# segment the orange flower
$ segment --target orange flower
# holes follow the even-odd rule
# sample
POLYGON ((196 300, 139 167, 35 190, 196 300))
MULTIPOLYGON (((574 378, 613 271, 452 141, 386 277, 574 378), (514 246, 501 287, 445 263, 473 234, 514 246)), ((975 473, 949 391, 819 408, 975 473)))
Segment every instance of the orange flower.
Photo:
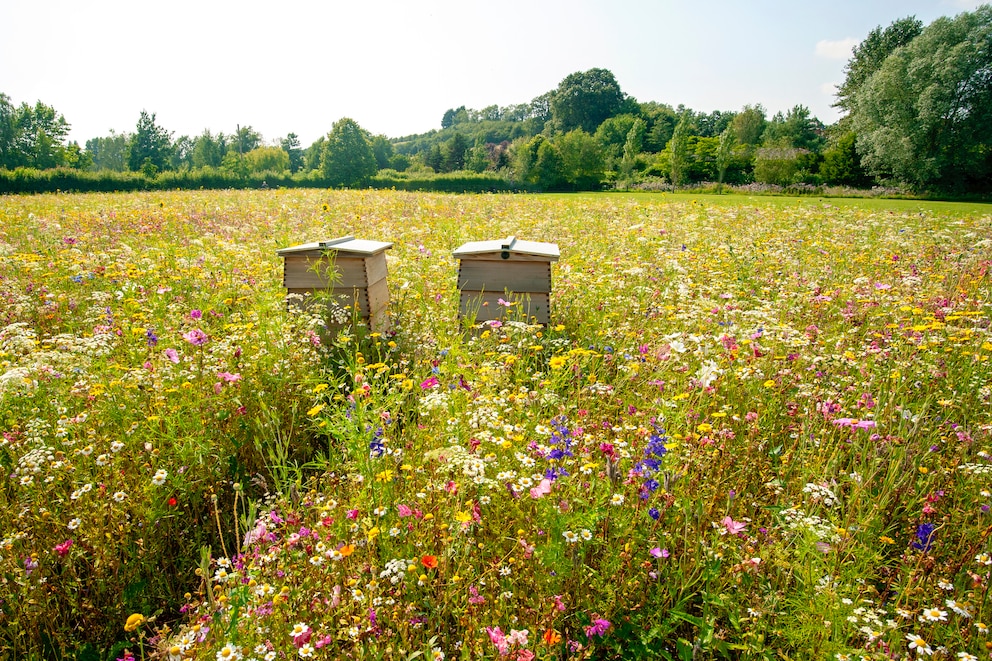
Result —
POLYGON ((343 557, 347 557, 351 555, 354 551, 354 547, 349 544, 340 547, 339 551, 343 557))
POLYGON ((553 645, 559 643, 562 639, 560 635, 556 631, 552 629, 548 629, 543 634, 542 638, 545 643, 549 645, 553 645))
POLYGON ((436 556, 429 555, 425 555, 421 557, 421 562, 425 568, 432 569, 437 569, 438 563, 436 556))

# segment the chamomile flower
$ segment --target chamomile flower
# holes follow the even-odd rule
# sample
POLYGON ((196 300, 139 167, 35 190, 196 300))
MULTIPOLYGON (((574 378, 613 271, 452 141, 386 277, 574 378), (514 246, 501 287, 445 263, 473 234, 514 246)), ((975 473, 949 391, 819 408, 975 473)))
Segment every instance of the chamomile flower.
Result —
POLYGON ((929 645, 926 640, 913 633, 906 634, 906 640, 909 641, 909 650, 915 650, 918 656, 925 655, 933 655, 933 650, 929 645))
POLYGON ((931 607, 924 610, 919 618, 920 622, 930 622, 947 621, 947 612, 936 607, 931 607))
POLYGON ((164 469, 160 469, 156 471, 156 472, 152 480, 153 485, 160 486, 164 484, 168 476, 168 472, 164 469))
POLYGON ((564 532, 563 531, 563 536, 568 543, 575 543, 579 541, 579 537, 573 532, 569 530, 564 532))
POLYGON ((242 654, 240 648, 227 642, 217 653, 216 656, 217 661, 238 661, 242 658, 242 654))

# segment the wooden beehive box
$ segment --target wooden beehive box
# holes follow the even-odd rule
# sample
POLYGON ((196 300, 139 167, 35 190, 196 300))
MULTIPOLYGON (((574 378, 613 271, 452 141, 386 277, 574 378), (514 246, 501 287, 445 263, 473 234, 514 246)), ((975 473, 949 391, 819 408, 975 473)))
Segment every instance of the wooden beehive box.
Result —
POLYGON ((476 322, 507 318, 533 319, 546 326, 550 319, 551 263, 559 260, 559 250, 557 244, 520 240, 512 236, 501 240, 468 242, 454 251, 453 256, 459 260, 458 287, 460 291, 460 316, 465 317, 474 315, 476 322), (500 299, 513 303, 510 307, 500 303, 500 299))
POLYGON ((370 328, 378 331, 387 330, 389 298, 385 252, 393 243, 358 239, 346 237, 289 247, 276 251, 284 259, 284 273, 283 284, 287 291, 288 305, 302 305, 314 300, 313 296, 303 299, 304 304, 290 294, 304 295, 326 292, 332 326, 351 322, 351 311, 356 309, 360 318, 368 322, 370 328))

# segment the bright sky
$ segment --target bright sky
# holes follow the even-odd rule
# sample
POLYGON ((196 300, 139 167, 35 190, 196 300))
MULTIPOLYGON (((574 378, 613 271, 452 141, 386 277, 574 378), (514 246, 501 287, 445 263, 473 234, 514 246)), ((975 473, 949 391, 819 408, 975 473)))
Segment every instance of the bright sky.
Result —
POLYGON ((438 129, 445 110, 463 105, 474 109, 524 103, 554 88, 570 73, 601 67, 612 71, 623 91, 641 101, 656 101, 699 111, 738 110, 746 104, 762 104, 770 114, 803 104, 828 125, 839 117, 831 102, 851 50, 873 28, 912 14, 925 23, 976 8, 980 0, 598 0, 310 0, 172 0, 166 3, 137 0, 0 0, 0 89, 15 103, 43 101, 64 115, 73 128, 69 138, 83 143, 90 138, 133 131, 142 110, 157 114, 157 123, 177 136, 235 131, 236 125, 251 126, 270 143, 294 131, 306 148, 342 117, 350 117, 372 133, 396 137, 438 129))

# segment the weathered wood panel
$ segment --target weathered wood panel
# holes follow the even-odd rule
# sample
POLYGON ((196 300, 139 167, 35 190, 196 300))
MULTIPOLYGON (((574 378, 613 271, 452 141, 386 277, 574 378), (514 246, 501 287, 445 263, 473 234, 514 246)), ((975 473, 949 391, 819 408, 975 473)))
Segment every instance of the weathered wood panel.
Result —
MULTIPOLYGON (((333 269, 329 278, 328 270, 330 263, 326 258, 303 255, 285 255, 284 260, 284 286, 288 289, 311 288, 319 289, 327 287, 332 284, 337 287, 366 287, 368 282, 366 259, 344 257, 333 260, 333 269)), ((383 256, 382 262, 384 270, 385 261, 383 256)))
POLYGON ((524 262, 513 262, 509 260, 496 261, 463 259, 459 269, 458 288, 462 290, 478 291, 551 292, 551 266, 549 262, 528 261, 524 262))
POLYGON ((521 293, 483 292, 463 290, 460 297, 460 312, 463 317, 474 317, 477 322, 493 320, 518 319, 522 321, 534 321, 546 325, 550 323, 550 297, 548 293, 521 293), (516 303, 509 307, 498 304, 500 298, 516 303))

